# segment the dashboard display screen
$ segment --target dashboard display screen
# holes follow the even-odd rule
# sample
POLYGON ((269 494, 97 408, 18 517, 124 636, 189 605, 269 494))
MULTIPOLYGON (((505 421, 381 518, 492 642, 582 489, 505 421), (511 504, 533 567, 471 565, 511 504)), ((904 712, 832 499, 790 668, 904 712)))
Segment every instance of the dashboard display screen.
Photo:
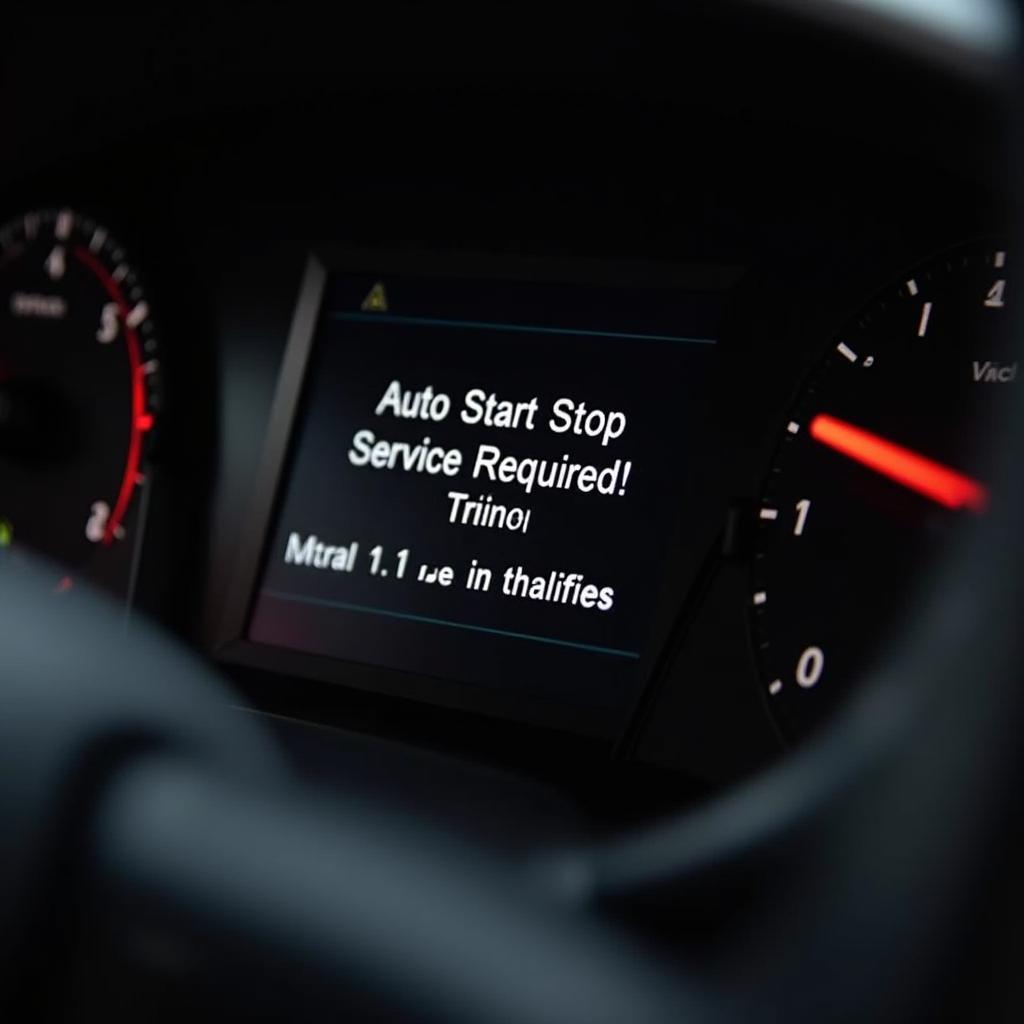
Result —
POLYGON ((715 293, 644 287, 605 287, 441 277, 334 273, 325 285, 247 634, 256 643, 414 675, 500 695, 608 720, 635 698, 653 655, 652 623, 666 577, 668 548, 694 484, 720 304, 715 293))

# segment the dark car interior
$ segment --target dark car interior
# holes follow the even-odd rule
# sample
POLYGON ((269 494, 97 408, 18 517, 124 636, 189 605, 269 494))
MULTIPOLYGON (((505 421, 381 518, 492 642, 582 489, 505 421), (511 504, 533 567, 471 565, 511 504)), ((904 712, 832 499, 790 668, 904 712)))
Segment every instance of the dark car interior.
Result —
POLYGON ((330 12, 294 5, 68 14, 5 11, 0 63, 0 809, 0 1007, 11 1020, 333 1019, 456 1022, 1019 1020, 1024 1012, 1020 800, 1024 476, 1016 249, 1021 208, 1018 10, 995 0, 739 0, 574 7, 499 4, 455 9, 390 1, 330 12))

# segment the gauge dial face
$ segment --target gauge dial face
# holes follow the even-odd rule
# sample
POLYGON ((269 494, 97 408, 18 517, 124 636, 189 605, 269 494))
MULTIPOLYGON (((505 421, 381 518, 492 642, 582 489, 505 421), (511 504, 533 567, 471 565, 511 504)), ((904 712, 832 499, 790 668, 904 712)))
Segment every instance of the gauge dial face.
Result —
POLYGON ((912 271, 856 314, 834 339, 810 376, 788 418, 758 507, 751 601, 754 632, 767 699, 784 733, 795 738, 821 723, 847 696, 897 627, 913 587, 972 517, 984 515, 989 499, 985 478, 986 439, 994 436, 999 411, 1016 395, 1018 368, 1003 352, 1001 326, 1007 303, 1007 252, 996 244, 976 243, 953 250, 912 271))
POLYGON ((67 209, 33 211, 0 228, 0 548, 16 551, 24 547, 51 558, 65 573, 55 585, 66 590, 81 576, 123 596, 128 590, 142 529, 139 500, 145 484, 150 443, 160 406, 159 353, 149 302, 122 247, 102 224, 67 209))

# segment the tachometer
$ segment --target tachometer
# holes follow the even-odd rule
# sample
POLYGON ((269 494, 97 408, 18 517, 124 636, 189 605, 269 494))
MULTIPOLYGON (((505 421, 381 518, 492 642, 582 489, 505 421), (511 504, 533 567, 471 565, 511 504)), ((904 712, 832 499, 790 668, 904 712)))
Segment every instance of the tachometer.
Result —
POLYGON ((785 732, 799 735, 823 719, 845 697, 895 624, 912 585, 968 518, 984 514, 990 499, 979 460, 986 438, 996 436, 994 418, 1015 393, 1018 367, 1002 352, 1000 322, 1007 303, 1007 252, 996 244, 974 243, 959 248, 915 269, 854 316, 829 345, 827 353, 811 375, 789 417, 758 508, 757 545, 751 598, 755 633, 767 697, 785 732))
POLYGON ((146 480, 147 453, 160 407, 159 352, 150 303, 124 250, 104 226, 69 209, 33 211, 0 228, 0 548, 24 545, 53 559, 69 573, 55 585, 64 590, 81 574, 122 596, 129 591, 143 525, 139 497, 146 480))

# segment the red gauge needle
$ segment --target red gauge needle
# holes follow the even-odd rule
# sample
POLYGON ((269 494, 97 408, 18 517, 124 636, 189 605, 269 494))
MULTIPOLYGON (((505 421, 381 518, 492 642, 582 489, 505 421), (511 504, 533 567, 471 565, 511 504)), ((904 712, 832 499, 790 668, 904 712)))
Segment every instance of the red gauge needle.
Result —
POLYGON ((987 488, 977 481, 948 467, 863 429, 832 416, 819 414, 811 422, 810 433, 815 440, 906 487, 948 508, 969 510, 979 514, 986 509, 989 497, 987 488))

